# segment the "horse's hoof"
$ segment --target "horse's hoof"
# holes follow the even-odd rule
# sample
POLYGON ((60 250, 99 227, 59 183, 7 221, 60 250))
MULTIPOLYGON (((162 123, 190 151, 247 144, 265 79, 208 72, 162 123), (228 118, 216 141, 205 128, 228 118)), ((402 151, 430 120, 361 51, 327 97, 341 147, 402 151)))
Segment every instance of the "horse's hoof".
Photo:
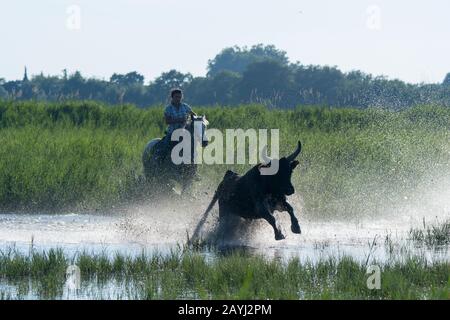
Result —
POLYGON ((291 227, 292 232, 297 234, 301 234, 301 230, 299 224, 292 224, 291 227))
POLYGON ((285 237, 281 232, 275 235, 275 240, 281 240, 285 239, 285 237))

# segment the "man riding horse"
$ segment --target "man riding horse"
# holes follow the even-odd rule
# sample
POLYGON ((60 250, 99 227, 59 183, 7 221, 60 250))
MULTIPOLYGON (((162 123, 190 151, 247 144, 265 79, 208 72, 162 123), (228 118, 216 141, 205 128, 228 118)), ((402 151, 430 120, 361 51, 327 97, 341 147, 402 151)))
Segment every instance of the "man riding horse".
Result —
POLYGON ((155 157, 159 163, 162 163, 170 152, 172 144, 171 137, 172 133, 177 129, 184 128, 190 116, 197 116, 195 112, 192 111, 191 107, 187 104, 182 102, 183 94, 181 89, 172 89, 171 92, 171 104, 166 107, 164 114, 165 121, 168 126, 166 131, 166 135, 160 141, 156 152, 155 157))
MULTIPOLYGON (((149 141, 145 146, 142 158, 146 180, 160 186, 166 185, 169 180, 177 181, 182 184, 182 189, 185 190, 194 179, 198 179, 197 172, 197 165, 194 160, 197 146, 206 147, 208 143, 206 133, 206 129, 208 122, 205 116, 198 116, 192 110, 190 106, 182 102, 183 94, 180 89, 173 89, 171 92, 171 104, 166 107, 164 114, 165 121, 168 126, 166 134, 163 138, 155 138, 149 141), (171 156, 173 147, 180 142, 180 138, 183 146, 190 145, 190 148, 182 149, 183 159, 186 157, 192 161, 179 163, 178 160, 174 161, 171 156), (181 134, 184 130, 188 135, 181 134)), ((182 155, 176 153, 176 157, 182 155)))

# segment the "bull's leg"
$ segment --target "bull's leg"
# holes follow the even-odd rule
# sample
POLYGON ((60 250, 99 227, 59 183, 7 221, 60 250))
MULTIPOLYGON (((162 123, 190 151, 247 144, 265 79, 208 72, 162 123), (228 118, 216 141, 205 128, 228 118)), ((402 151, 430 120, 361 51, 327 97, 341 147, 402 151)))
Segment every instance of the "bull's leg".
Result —
POLYGON ((301 230, 297 219, 294 213, 294 210, 290 204, 285 201, 284 202, 283 204, 290 216, 291 220, 291 229, 293 233, 301 234, 301 230))
POLYGON ((285 239, 285 237, 282 233, 277 227, 275 218, 270 212, 267 208, 267 205, 263 204, 259 204, 257 208, 259 215, 260 213, 261 218, 265 219, 272 227, 274 231, 276 240, 280 240, 285 239))
POLYGON ((285 237, 282 233, 281 230, 278 229, 276 225, 276 221, 273 215, 269 214, 265 215, 267 216, 263 216, 264 219, 269 222, 269 224, 273 227, 275 235, 275 239, 277 240, 281 240, 286 238, 285 237))

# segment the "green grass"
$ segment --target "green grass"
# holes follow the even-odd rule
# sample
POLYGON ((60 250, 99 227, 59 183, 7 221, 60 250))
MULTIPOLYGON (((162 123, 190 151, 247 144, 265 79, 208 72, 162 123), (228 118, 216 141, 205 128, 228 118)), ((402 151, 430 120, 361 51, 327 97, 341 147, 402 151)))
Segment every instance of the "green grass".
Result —
MULTIPOLYGON (((213 259, 207 259, 204 254, 189 250, 175 250, 169 256, 156 253, 133 256, 82 253, 67 258, 60 249, 46 251, 22 254, 14 250, 0 253, 0 281, 14 285, 24 297, 28 290, 32 290, 35 298, 59 298, 63 292, 65 271, 68 265, 74 263, 81 269, 82 290, 93 284, 99 288, 106 283, 113 280, 123 285, 124 296, 141 299, 181 299, 185 298, 204 299, 448 299, 450 284, 448 262, 429 262, 423 257, 412 257, 399 261, 391 261, 381 264, 381 288, 377 290, 367 289, 366 265, 349 257, 323 259, 315 263, 301 262, 296 257, 284 262, 251 255, 236 250, 229 255, 220 255, 213 259), (23 283, 32 283, 31 289, 23 283)), ((0 297, 7 298, 9 293, 1 289, 0 297)))
POLYGON ((450 219, 442 223, 427 225, 424 220, 424 225, 422 229, 416 228, 410 229, 409 234, 411 240, 418 244, 424 244, 428 246, 443 246, 450 245, 450 219))
MULTIPOLYGON (((205 113, 211 123, 210 128, 280 128, 280 151, 282 155, 292 152, 297 140, 302 140, 304 148, 300 158, 300 165, 293 178, 297 193, 301 195, 307 214, 325 217, 341 212, 353 216, 374 211, 397 204, 431 174, 450 171, 450 108, 426 106, 396 112, 374 109, 367 110, 300 107, 294 110, 268 110, 258 105, 233 107, 193 108, 199 113, 205 113)), ((0 102, 0 211, 29 210, 87 210, 104 209, 139 197, 144 189, 141 155, 147 141, 162 134, 164 127, 162 117, 163 107, 140 109, 131 106, 110 107, 92 102, 71 102, 56 104, 29 102, 0 102)), ((243 174, 250 165, 202 165, 199 172, 203 178, 202 187, 214 189, 228 168, 243 174)))

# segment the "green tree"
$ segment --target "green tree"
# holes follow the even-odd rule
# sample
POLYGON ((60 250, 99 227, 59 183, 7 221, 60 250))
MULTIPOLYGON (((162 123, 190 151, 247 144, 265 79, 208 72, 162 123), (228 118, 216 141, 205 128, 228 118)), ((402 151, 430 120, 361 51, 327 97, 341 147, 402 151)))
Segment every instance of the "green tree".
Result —
POLYGON ((76 71, 76 72, 70 75, 66 81, 64 81, 64 87, 63 92, 65 97, 68 98, 80 98, 80 92, 82 89, 85 82, 85 79, 84 79, 79 71, 76 71))
POLYGON ((295 87, 297 91, 302 97, 302 101, 307 104, 338 104, 343 83, 345 78, 343 73, 335 67, 323 66, 325 67, 317 66, 305 66, 297 65, 294 73, 295 87))
POLYGON ((242 79, 241 75, 235 72, 227 71, 222 71, 217 74, 211 79, 211 90, 210 94, 212 95, 213 101, 217 104, 225 105, 230 104, 235 102, 236 92, 240 83, 242 79))
POLYGON ((8 92, 4 89, 2 85, 0 83, 0 99, 6 99, 8 96, 8 92))
POLYGON ((140 74, 135 71, 124 74, 126 75, 118 74, 114 73, 110 78, 110 82, 115 84, 127 86, 138 84, 143 85, 144 81, 144 76, 140 74))
POLYGON ((211 105, 215 104, 213 95, 211 94, 212 90, 212 82, 210 78, 206 77, 196 77, 191 80, 189 84, 185 89, 185 99, 190 103, 197 105, 211 105))
POLYGON ((223 49, 223 50, 211 60, 208 61, 208 76, 214 76, 221 72, 226 70, 242 74, 246 69, 249 64, 260 61, 267 60, 274 60, 278 62, 282 65, 287 65, 289 62, 285 51, 278 50, 275 46, 271 45, 264 46, 263 44, 253 45, 250 49, 246 47, 241 48, 236 46, 223 49))
POLYGON ((192 75, 189 73, 185 74, 175 70, 171 70, 168 72, 163 73, 150 84, 149 89, 149 93, 152 98, 152 102, 157 103, 166 102, 168 98, 171 89, 178 88, 185 89, 193 79, 192 75))
POLYGON ((292 105, 293 102, 291 97, 293 84, 292 77, 290 70, 288 67, 274 60, 264 60, 266 61, 255 62, 249 65, 243 75, 242 80, 239 85, 239 97, 242 102, 255 102, 264 103, 271 106, 274 106, 278 104, 288 105, 292 105))
POLYGON ((447 73, 447 74, 442 83, 442 85, 446 86, 450 86, 450 73, 447 73))

